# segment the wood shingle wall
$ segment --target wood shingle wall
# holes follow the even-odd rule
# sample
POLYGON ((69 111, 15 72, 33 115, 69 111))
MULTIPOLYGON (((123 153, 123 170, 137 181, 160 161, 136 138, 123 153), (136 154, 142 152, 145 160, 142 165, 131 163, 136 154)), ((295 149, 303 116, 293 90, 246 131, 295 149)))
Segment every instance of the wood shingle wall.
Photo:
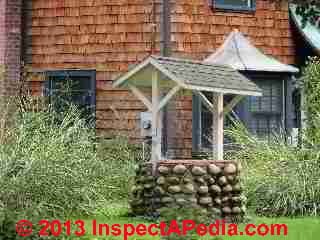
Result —
MULTIPOLYGON (((145 111, 143 104, 126 91, 111 89, 112 80, 122 72, 126 71, 130 65, 140 61, 150 54, 153 48, 159 52, 159 33, 153 34, 153 25, 154 13, 151 1, 141 0, 120 1, 110 0, 52 0, 48 1, 42 0, 33 0, 28 12, 32 17, 32 24, 29 28, 28 33, 30 39, 27 58, 35 70, 70 69, 96 69, 97 91, 97 124, 98 131, 107 134, 119 133, 127 135, 134 139, 140 135, 137 120, 141 111, 145 111), (153 46, 153 37, 157 43, 153 46)), ((34 94, 42 94, 42 82, 35 81, 31 83, 34 94)), ((157 11, 155 19, 159 22, 159 3, 155 7, 157 11)), ((159 24, 158 22, 155 31, 159 32, 159 24)))

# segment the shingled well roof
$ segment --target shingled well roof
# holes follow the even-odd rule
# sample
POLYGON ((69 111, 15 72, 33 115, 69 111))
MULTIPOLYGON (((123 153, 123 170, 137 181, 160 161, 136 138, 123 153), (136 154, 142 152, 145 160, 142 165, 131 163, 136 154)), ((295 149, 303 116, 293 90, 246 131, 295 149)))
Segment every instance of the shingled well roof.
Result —
POLYGON ((251 81, 237 71, 227 66, 214 65, 197 61, 183 59, 162 57, 158 56, 151 56, 130 70, 115 81, 114 87, 125 87, 131 82, 132 85, 147 87, 151 87, 151 71, 158 70, 161 74, 161 80, 164 81, 172 80, 183 88, 193 90, 217 92, 228 94, 250 95, 261 96, 261 90, 251 81))

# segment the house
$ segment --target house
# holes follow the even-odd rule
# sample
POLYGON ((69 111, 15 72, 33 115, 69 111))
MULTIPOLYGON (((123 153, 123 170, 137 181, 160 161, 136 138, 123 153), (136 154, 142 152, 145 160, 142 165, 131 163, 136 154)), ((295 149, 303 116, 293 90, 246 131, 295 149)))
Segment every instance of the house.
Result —
MULTIPOLYGON (((94 113, 97 132, 106 137, 116 134, 123 134, 130 137, 132 142, 141 142, 140 117, 147 109, 133 94, 126 90, 113 88, 112 83, 115 78, 152 54, 177 57, 223 64, 228 64, 228 51, 236 59, 234 65, 248 60, 248 54, 253 54, 258 59, 249 63, 258 66, 258 69, 246 69, 246 64, 242 64, 241 72, 254 80, 266 92, 265 97, 245 99, 235 109, 234 113, 247 124, 254 133, 269 136, 271 132, 281 129, 289 131, 295 125, 294 107, 292 103, 293 82, 291 77, 298 71, 292 65, 301 66, 308 54, 317 54, 319 40, 310 38, 317 29, 307 31, 300 25, 299 16, 294 15, 293 5, 291 21, 288 0, 277 1, 261 0, 195 0, 191 1, 183 0, 167 1, 143 0, 52 0, 48 1, 40 0, 27 1, 17 0, 0 0, 0 64, 6 65, 6 76, 0 84, 0 96, 17 95, 21 62, 31 67, 34 72, 45 73, 46 78, 32 78, 28 84, 34 96, 53 95, 67 79, 73 80, 74 101, 88 109, 88 114, 94 113), (232 47, 234 43, 244 44, 245 50, 232 47)), ((167 150, 172 157, 190 158, 192 152, 204 151, 211 145, 204 137, 211 120, 199 104, 195 96, 178 96, 165 112, 165 130, 168 135, 167 150), (177 124, 167 124, 173 121, 177 124)))

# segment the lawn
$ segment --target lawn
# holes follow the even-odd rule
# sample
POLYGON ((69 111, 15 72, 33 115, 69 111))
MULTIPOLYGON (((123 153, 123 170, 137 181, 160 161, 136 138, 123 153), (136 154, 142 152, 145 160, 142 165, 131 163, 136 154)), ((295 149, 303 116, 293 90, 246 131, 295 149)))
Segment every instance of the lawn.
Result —
MULTIPOLYGON (((277 223, 278 224, 286 224, 288 227, 288 236, 268 236, 264 237, 260 236, 259 237, 255 236, 254 237, 244 236, 222 237, 223 240, 241 240, 250 239, 254 240, 258 239, 275 240, 313 240, 317 239, 320 234, 320 218, 263 218, 255 217, 249 222, 257 225, 262 223, 271 224, 277 223)), ((109 237, 103 236, 99 237, 90 235, 91 231, 92 221, 97 219, 97 223, 112 225, 113 224, 118 224, 122 225, 128 223, 135 225, 142 223, 148 225, 153 223, 144 219, 126 217, 127 209, 125 205, 119 204, 112 204, 107 208, 103 212, 99 213, 95 216, 85 219, 85 224, 87 232, 85 239, 89 239, 91 240, 98 239, 117 240, 123 239, 123 236, 118 237, 108 236, 109 237)), ((128 239, 133 240, 143 240, 160 239, 160 237, 155 237, 145 236, 143 237, 133 236, 128 239)), ((213 237, 204 237, 198 239, 213 239, 213 237)), ((244 225, 240 225, 239 230, 244 229, 244 225)))

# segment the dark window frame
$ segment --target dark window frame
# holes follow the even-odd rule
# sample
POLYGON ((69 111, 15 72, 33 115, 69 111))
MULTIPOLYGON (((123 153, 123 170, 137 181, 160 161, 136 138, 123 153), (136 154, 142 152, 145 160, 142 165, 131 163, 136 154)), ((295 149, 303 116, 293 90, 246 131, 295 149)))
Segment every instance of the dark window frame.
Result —
POLYGON ((256 0, 250 0, 250 6, 245 6, 229 4, 223 3, 223 0, 209 0, 212 1, 212 5, 214 9, 221 10, 239 11, 246 11, 251 12, 256 10, 256 0))
POLYGON ((50 98, 53 94, 54 89, 53 88, 53 78, 58 77, 56 78, 62 77, 66 78, 68 77, 72 78, 73 77, 88 77, 90 82, 90 89, 88 89, 91 93, 90 103, 90 107, 92 107, 92 112, 94 121, 95 123, 96 113, 96 70, 47 70, 49 71, 45 71, 45 83, 43 92, 45 96, 49 97, 49 102, 51 102, 50 98))

